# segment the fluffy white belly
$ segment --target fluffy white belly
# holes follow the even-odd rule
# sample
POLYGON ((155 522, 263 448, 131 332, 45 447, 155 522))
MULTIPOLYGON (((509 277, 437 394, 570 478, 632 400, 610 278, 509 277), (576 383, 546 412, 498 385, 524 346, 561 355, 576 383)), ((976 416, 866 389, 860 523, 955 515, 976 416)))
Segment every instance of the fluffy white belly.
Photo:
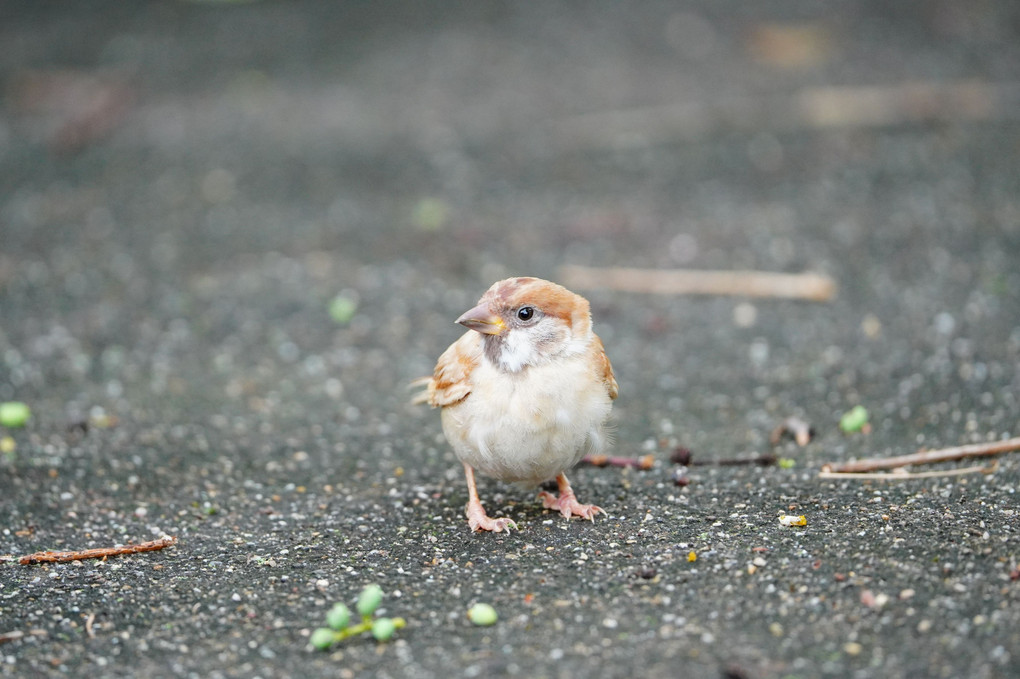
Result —
POLYGON ((486 475, 510 482, 540 483, 575 465, 585 454, 599 451, 604 441, 604 423, 611 409, 611 401, 604 385, 591 375, 585 362, 579 359, 554 366, 533 366, 517 374, 509 375, 483 363, 472 374, 472 391, 462 402, 442 409, 442 420, 444 432, 459 459, 486 475))

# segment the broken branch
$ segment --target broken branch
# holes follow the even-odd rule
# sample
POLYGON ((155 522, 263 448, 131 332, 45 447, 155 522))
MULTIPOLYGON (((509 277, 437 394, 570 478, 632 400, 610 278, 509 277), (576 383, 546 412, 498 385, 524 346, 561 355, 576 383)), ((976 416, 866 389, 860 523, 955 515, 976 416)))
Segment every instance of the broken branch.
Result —
POLYGON ((1005 440, 966 445, 930 451, 923 451, 913 454, 899 456, 859 460, 836 465, 827 464, 822 468, 822 472, 831 472, 836 474, 862 472, 869 472, 913 465, 929 464, 996 455, 1020 450, 1020 437, 1005 440))
POLYGON ((158 550, 176 544, 178 538, 171 536, 166 536, 157 540, 131 545, 126 545, 118 547, 70 551, 51 551, 37 552, 20 558, 19 563, 23 565, 30 565, 35 563, 52 562, 64 562, 97 558, 104 559, 111 556, 125 555, 158 550))
POLYGON ((835 295, 837 286, 833 279, 822 274, 812 273, 788 274, 774 272, 675 269, 663 270, 628 268, 598 268, 568 265, 561 267, 560 276, 564 285, 572 289, 590 290, 595 289, 607 289, 625 292, 677 295, 720 295, 801 299, 816 301, 828 301, 835 295))

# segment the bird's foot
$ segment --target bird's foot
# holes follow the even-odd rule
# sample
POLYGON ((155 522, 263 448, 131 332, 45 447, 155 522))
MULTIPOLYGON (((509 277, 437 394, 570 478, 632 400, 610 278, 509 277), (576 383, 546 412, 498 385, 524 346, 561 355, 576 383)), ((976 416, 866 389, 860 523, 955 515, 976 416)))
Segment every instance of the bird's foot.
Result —
POLYGON ((489 531, 497 533, 512 529, 519 530, 515 522, 511 519, 506 517, 494 518, 489 517, 480 503, 475 503, 469 502, 466 508, 466 512, 470 528, 474 531, 489 531))
POLYGON ((609 516, 602 508, 591 504, 583 504, 578 502, 572 490, 568 488, 558 496, 543 490, 539 495, 545 509, 556 509, 567 519, 576 516, 593 521, 598 512, 605 516, 609 516))

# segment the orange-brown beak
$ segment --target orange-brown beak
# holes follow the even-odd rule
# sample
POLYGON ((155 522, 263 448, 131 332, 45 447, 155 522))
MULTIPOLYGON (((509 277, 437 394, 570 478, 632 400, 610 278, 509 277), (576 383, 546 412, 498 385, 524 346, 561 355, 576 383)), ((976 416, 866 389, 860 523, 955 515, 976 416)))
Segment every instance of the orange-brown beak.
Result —
POLYGON ((455 322, 485 335, 497 335, 502 333, 504 329, 504 321, 498 316, 493 314, 488 305, 483 303, 462 314, 455 322))

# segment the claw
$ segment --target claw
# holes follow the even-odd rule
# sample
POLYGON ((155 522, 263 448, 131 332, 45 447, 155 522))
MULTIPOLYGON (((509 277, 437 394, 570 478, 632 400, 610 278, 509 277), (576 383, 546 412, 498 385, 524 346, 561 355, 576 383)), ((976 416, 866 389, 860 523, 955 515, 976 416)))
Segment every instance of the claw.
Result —
POLYGON ((465 471, 469 492, 469 501, 465 510, 471 530, 476 532, 481 531, 490 531, 496 533, 507 531, 511 529, 520 530, 515 522, 508 517, 492 518, 487 515, 478 496, 471 467, 465 464, 465 471))
POLYGON ((566 519, 577 516, 594 522, 594 518, 597 513, 609 516, 601 507, 589 504, 582 504, 578 502, 565 475, 561 474, 556 477, 560 493, 558 497, 550 493, 543 491, 539 494, 545 508, 558 510, 566 519))
POLYGON ((516 523, 511 519, 506 517, 494 518, 488 517, 483 511, 480 515, 476 512, 472 512, 470 505, 466 512, 469 522, 469 526, 474 532, 485 531, 490 531, 496 533, 505 531, 509 533, 511 529, 520 530, 516 523))

